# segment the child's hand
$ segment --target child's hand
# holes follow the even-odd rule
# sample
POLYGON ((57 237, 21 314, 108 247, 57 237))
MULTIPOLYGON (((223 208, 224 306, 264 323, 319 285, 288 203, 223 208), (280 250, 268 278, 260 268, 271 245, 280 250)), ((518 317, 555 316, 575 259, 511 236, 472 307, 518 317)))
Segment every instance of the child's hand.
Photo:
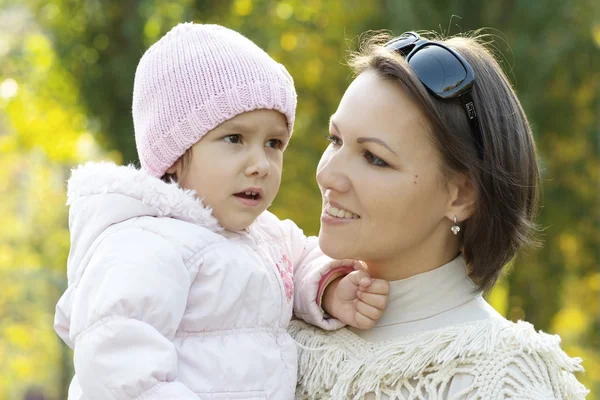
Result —
POLYGON ((372 328, 383 313, 388 301, 389 285, 387 281, 379 279, 372 279, 362 263, 344 259, 340 264, 345 265, 354 265, 356 270, 343 277, 338 278, 326 287, 322 303, 324 310, 344 323, 360 329, 367 329, 372 328))

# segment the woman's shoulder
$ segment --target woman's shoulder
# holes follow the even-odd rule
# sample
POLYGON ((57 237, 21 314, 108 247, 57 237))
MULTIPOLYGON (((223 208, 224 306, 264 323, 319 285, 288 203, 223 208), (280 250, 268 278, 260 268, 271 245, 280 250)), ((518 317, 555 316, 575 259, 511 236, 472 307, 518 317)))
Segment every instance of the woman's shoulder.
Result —
POLYGON ((497 398, 554 399, 584 399, 588 392, 582 384, 577 381, 575 373, 583 371, 580 357, 571 357, 562 349, 560 336, 536 330, 533 325, 525 321, 512 322, 501 319, 502 323, 493 322, 488 325, 483 324, 481 332, 483 336, 479 343, 483 349, 477 350, 477 326, 465 330, 467 344, 463 350, 458 350, 454 363, 458 368, 470 363, 473 379, 472 390, 483 394, 484 398, 497 398))
POLYGON ((469 386, 461 389, 466 392, 475 391, 487 394, 484 398, 495 398, 491 393, 508 392, 520 393, 527 398, 585 398, 586 389, 575 379, 573 373, 582 370, 581 359, 569 357, 560 347, 560 337, 536 331, 531 324, 521 321, 514 323, 501 318, 490 318, 476 321, 423 332, 383 342, 367 342, 346 329, 326 333, 297 321, 292 322, 290 332, 299 344, 300 372, 300 388, 308 393, 318 392, 345 396, 364 389, 363 394, 377 392, 392 394, 401 392, 403 385, 413 385, 417 380, 424 389, 434 382, 450 387, 454 376, 459 374, 468 375, 469 386), (330 377, 330 383, 323 382, 323 377, 330 377))

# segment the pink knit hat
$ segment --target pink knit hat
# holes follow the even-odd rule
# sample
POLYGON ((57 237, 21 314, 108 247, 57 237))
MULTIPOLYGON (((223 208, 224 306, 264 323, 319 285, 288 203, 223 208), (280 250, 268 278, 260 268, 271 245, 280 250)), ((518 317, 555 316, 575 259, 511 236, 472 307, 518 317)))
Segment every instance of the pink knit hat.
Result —
POLYGON ((176 26, 146 51, 139 63, 135 74, 133 100, 133 117, 137 150, 142 167, 154 176, 160 177, 193 145, 207 133, 225 121, 245 112, 260 109, 278 110, 286 116, 290 135, 293 129, 296 105, 296 93, 292 79, 285 67, 274 60, 264 51, 243 35, 221 26, 184 23, 176 26))

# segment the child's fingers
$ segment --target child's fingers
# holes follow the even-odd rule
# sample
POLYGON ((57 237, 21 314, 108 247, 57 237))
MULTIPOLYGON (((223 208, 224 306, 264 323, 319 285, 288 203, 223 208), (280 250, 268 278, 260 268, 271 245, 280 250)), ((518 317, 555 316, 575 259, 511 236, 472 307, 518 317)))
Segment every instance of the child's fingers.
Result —
POLYGON ((368 273, 368 269, 365 263, 361 261, 349 259, 343 259, 341 260, 336 260, 332 261, 330 265, 332 268, 339 267, 353 267, 355 270, 359 270, 364 271, 368 273))
POLYGON ((375 294, 366 292, 359 292, 358 296, 361 301, 380 310, 384 310, 386 308, 388 301, 388 295, 375 294))
POLYGON ((356 313, 355 317, 356 323, 355 327, 361 329, 369 329, 375 326, 376 321, 364 315, 359 312, 360 313, 356 313))
MULTIPOLYGON (((357 286, 359 286, 363 288, 370 287, 368 286, 372 283, 372 279, 369 276, 365 271, 359 271, 354 271, 349 274, 348 273, 348 277, 353 284, 357 286)), ((363 290, 365 289, 360 289, 363 290)))
POLYGON ((365 263, 361 261, 351 260, 355 269, 355 270, 359 270, 364 271, 368 273, 368 269, 365 263))
POLYGON ((371 279, 371 283, 368 287, 362 288, 360 289, 368 293, 386 295, 389 293, 389 285, 388 281, 380 279, 371 279))
POLYGON ((344 266, 353 267, 355 266, 356 261, 351 259, 344 259, 340 260, 337 260, 333 261, 333 267, 340 267, 344 266))
MULTIPOLYGON (((374 326, 375 321, 376 321, 380 318, 382 314, 382 310, 378 309, 361 301, 356 304, 356 308, 358 312, 356 317, 358 321, 358 315, 361 315, 372 321, 374 326)), ((367 323, 369 321, 363 321, 367 323)))

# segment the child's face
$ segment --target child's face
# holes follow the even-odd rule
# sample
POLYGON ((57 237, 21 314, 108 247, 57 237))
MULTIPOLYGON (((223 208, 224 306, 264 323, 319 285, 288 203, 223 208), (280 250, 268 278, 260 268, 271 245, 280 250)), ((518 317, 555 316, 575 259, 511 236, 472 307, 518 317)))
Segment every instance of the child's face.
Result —
POLYGON ((290 137, 285 116, 278 111, 270 110, 254 110, 236 116, 220 125, 211 131, 192 147, 191 160, 185 171, 181 174, 181 162, 176 163, 169 171, 178 173, 183 179, 179 182, 182 187, 195 190, 199 198, 203 199, 203 203, 213 209, 213 214, 225 229, 236 231, 246 228, 253 223, 258 216, 268 208, 278 192, 281 180, 283 153, 290 137))

